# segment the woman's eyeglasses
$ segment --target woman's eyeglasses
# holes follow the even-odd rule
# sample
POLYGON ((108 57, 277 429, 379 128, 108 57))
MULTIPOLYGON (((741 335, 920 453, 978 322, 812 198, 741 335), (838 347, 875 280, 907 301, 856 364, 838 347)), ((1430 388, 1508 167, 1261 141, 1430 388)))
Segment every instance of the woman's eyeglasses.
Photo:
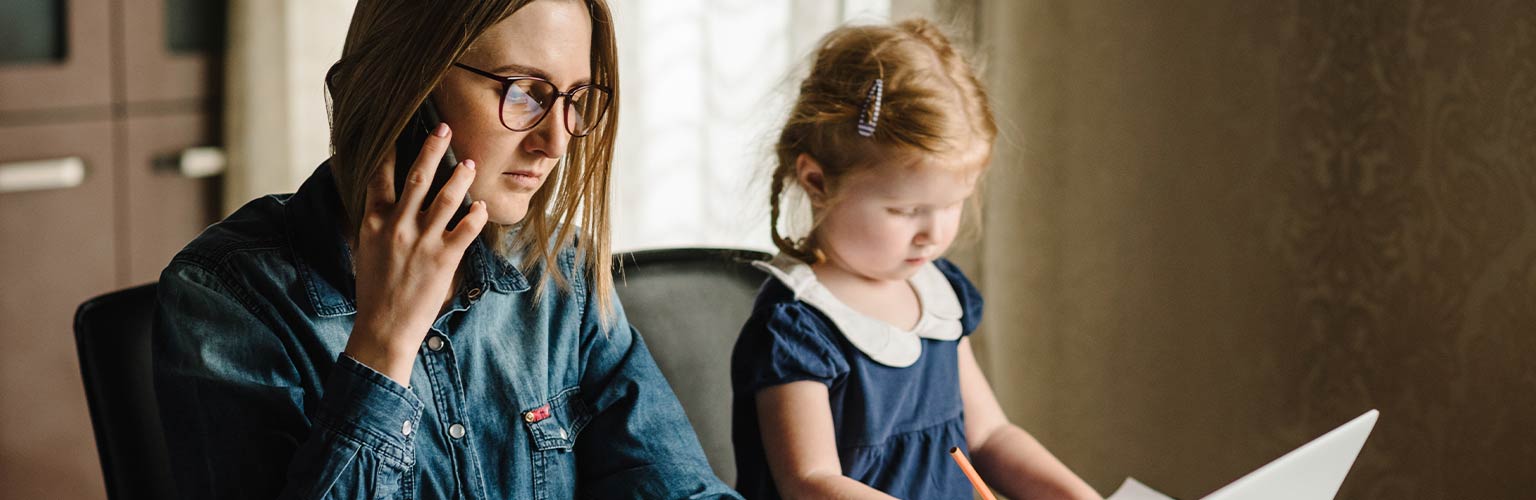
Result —
POLYGON ((565 97, 563 110, 566 130, 574 137, 583 137, 595 130, 609 106, 610 89, 602 85, 592 84, 579 85, 563 93, 553 83, 543 78, 530 76, 501 76, 460 63, 454 65, 476 74, 503 83, 503 93, 499 113, 502 124, 511 131, 520 132, 531 130, 541 122, 553 107, 557 99, 565 97))

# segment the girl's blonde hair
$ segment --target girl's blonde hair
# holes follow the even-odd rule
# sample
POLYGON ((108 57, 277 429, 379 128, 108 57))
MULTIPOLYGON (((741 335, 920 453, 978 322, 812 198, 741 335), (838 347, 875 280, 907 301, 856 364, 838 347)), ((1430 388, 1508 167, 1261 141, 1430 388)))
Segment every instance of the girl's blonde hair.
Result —
MULTIPOLYGON (((394 168, 382 163, 410 118, 457 61, 482 33, 534 0, 360 0, 355 8, 341 57, 326 78, 331 103, 332 168, 354 238, 360 227, 368 181, 379 168, 394 168)), ((525 273, 539 267, 552 271, 540 275, 538 291, 542 293, 548 276, 564 289, 568 278, 558 271, 558 253, 575 238, 579 261, 595 286, 595 294, 604 317, 613 312, 608 203, 609 183, 619 109, 618 61, 611 12, 605 0, 571 0, 583 3, 591 13, 592 33, 590 61, 593 81, 610 88, 610 104, 602 124, 586 137, 573 138, 567 154, 546 185, 533 196, 525 219, 515 227, 488 227, 484 236, 504 256, 521 255, 525 273)))
POLYGON ((978 149, 986 151, 979 164, 985 168, 997 130, 986 92, 972 66, 935 24, 919 18, 890 25, 846 26, 832 31, 819 42, 809 76, 800 84, 798 96, 775 147, 777 163, 771 176, 770 223, 773 241, 781 252, 807 262, 819 261, 815 240, 817 221, 813 221, 807 238, 794 241, 779 232, 788 186, 797 186, 796 161, 804 153, 822 166, 825 189, 830 195, 840 179, 888 160, 917 154, 934 164, 974 163, 978 149), (860 135, 860 117, 870 117, 873 101, 869 97, 877 79, 881 82, 881 100, 871 135, 860 135))

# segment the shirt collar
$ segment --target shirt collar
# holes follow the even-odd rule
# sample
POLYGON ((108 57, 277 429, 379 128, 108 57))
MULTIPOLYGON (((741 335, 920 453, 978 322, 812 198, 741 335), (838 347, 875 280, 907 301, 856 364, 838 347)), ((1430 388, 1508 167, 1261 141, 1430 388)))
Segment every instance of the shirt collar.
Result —
POLYGON ((931 262, 921 267, 908 281, 916 293, 922 310, 919 321, 912 330, 905 330, 863 314, 839 300, 817 280, 812 267, 788 255, 778 254, 770 262, 754 262, 755 266, 769 273, 791 290, 795 298, 822 312, 849 342, 869 357, 882 364, 894 367, 907 367, 915 363, 922 354, 922 338, 947 341, 959 339, 962 333, 961 319, 963 312, 957 295, 940 270, 931 262))
MULTIPOLYGON (((321 164, 285 203, 285 215, 288 221, 290 247, 295 258, 295 266, 305 293, 315 313, 323 317, 350 315, 355 312, 355 278, 350 251, 345 238, 346 217, 329 161, 321 164)), ((483 240, 477 239, 466 253, 464 261, 468 266, 460 289, 478 288, 506 293, 521 292, 530 288, 527 280, 514 264, 490 249, 483 240)))

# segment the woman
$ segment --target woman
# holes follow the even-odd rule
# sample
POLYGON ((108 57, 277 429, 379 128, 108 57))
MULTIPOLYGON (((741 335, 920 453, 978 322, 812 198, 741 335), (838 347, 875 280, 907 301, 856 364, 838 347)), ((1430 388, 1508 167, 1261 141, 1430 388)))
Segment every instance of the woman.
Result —
POLYGON ((713 476, 679 404, 616 300, 608 267, 607 187, 617 118, 617 65, 610 11, 603 0, 398 1, 359 1, 341 58, 326 80, 333 96, 332 156, 292 195, 256 199, 191 242, 162 273, 154 341, 157 392, 180 494, 189 498, 553 498, 590 497, 699 498, 736 496, 713 476), (431 130, 399 191, 393 184, 395 141, 419 105, 434 102, 445 124, 431 130), (436 165, 450 146, 460 161, 434 201, 425 203, 436 165), (476 200, 459 222, 452 215, 464 197, 476 200))

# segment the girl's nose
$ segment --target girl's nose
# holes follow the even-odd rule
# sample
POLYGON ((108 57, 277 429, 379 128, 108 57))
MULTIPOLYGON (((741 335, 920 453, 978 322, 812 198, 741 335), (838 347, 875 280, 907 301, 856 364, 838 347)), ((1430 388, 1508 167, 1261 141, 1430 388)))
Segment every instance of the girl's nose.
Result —
POLYGON ((934 244, 935 240, 932 233, 932 227, 929 225, 925 225, 914 235, 913 244, 920 247, 928 246, 934 244))
POLYGON ((917 246, 928 246, 935 245, 945 240, 953 229, 945 226, 947 225, 937 216, 930 215, 924 218, 913 240, 913 244, 917 246))

